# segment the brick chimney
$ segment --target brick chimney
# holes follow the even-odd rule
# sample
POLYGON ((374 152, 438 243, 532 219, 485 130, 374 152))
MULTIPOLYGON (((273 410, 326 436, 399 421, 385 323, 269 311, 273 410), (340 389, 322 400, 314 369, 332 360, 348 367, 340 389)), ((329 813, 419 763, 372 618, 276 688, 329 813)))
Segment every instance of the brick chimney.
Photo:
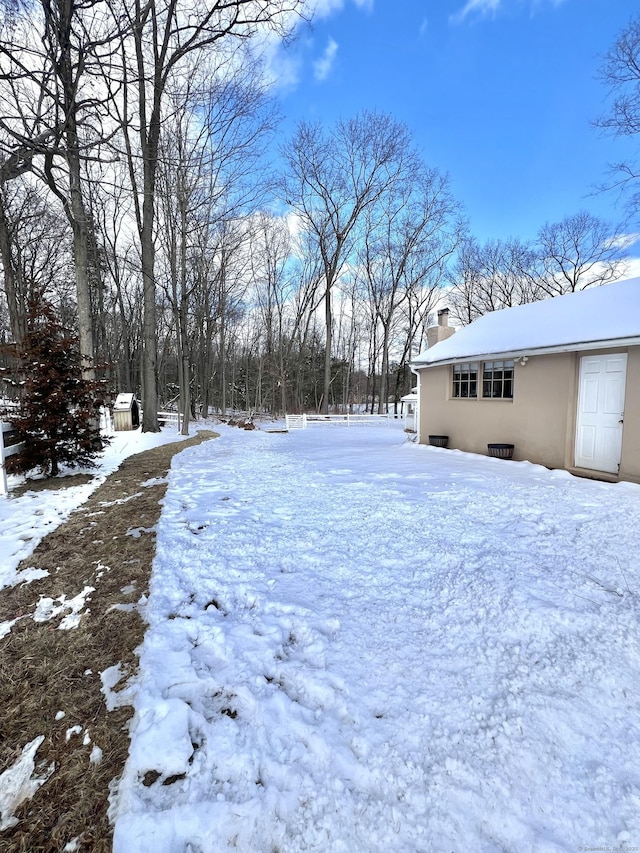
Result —
POLYGON ((437 325, 432 326, 427 329, 427 347, 430 348, 439 342, 450 337, 455 333, 455 329, 449 326, 449 308, 444 308, 437 311, 437 325))

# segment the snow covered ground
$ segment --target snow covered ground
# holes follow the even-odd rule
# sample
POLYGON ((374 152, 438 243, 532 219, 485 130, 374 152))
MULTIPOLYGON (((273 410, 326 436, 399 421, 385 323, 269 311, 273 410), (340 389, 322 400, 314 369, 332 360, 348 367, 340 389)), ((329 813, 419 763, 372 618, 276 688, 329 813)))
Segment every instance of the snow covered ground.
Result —
POLYGON ((68 518, 71 512, 87 500, 90 495, 121 463, 126 457, 181 438, 176 429, 169 427, 156 434, 151 433, 143 434, 139 431, 115 433, 101 458, 97 470, 88 472, 96 475, 90 483, 62 488, 48 488, 41 491, 31 490, 18 497, 12 496, 12 492, 25 478, 17 476, 8 476, 9 496, 0 496, 0 589, 38 576, 38 572, 27 570, 17 574, 16 569, 20 562, 31 554, 40 541, 68 518))
POLYGON ((222 428, 222 437, 175 456, 161 520, 136 692, 130 757, 111 808, 115 823, 115 853, 303 853, 421 853, 640 849, 640 486, 582 480, 538 466, 413 445, 398 427, 316 427, 283 435, 222 428))

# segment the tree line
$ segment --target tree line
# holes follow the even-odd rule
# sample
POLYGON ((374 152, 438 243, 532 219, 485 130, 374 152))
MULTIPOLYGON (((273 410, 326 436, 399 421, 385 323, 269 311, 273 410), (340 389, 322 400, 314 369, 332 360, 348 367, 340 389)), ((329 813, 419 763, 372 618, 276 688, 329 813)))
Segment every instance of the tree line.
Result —
MULTIPOLYGON (((455 319, 464 324, 491 310, 609 282, 620 275, 624 245, 623 232, 583 211, 541 227, 534 241, 494 240, 481 244, 469 233, 461 203, 453 197, 448 176, 425 162, 405 124, 386 114, 366 111, 329 126, 303 122, 269 162, 280 117, 260 55, 271 39, 287 38, 305 11, 303 0, 14 0, 3 0, 0 33, 0 259, 3 279, 0 342, 20 348, 34 323, 33 305, 52 306, 60 322, 77 332, 84 380, 107 379, 112 389, 141 394, 144 431, 158 430, 157 409, 174 404, 189 416, 232 408, 273 414, 360 404, 381 408, 411 389, 410 362, 425 342, 430 315, 445 300, 455 319)), ((633 19, 605 59, 602 74, 617 92, 611 112, 598 123, 616 134, 635 134, 640 128, 640 19, 633 19)), ((618 165, 618 184, 627 188, 631 212, 638 209, 637 168, 631 163, 618 165)))

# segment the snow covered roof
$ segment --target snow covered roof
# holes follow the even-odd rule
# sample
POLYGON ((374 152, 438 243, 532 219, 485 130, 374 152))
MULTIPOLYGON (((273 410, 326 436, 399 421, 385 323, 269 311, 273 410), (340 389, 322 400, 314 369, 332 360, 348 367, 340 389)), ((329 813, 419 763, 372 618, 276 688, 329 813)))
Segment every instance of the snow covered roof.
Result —
POLYGON ((134 400, 134 394, 130 393, 119 393, 117 396, 113 407, 114 411, 128 411, 132 407, 134 400))
POLYGON ((640 278, 633 278, 583 291, 515 307, 498 310, 484 315, 449 338, 422 352, 413 362, 414 368, 481 356, 506 356, 533 353, 567 351, 602 348, 614 345, 640 345, 640 278))

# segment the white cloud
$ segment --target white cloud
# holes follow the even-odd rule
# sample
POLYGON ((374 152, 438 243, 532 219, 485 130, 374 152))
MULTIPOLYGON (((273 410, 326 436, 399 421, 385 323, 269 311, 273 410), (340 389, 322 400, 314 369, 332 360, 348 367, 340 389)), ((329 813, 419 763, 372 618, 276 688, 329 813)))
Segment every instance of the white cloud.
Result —
POLYGON ((637 243, 640 243, 640 233, 636 232, 627 232, 619 235, 612 243, 612 245, 622 249, 629 249, 637 243))
POLYGON ((338 43, 332 38, 330 38, 324 52, 323 56, 314 63, 314 75, 317 81, 322 81, 326 79, 330 72, 338 50, 338 43))
POLYGON ((428 19, 425 17, 422 21, 419 30, 419 35, 423 37, 426 33, 428 29, 429 23, 428 24, 428 19))
POLYGON ((640 258, 636 257, 632 257, 627 260, 627 264, 624 275, 624 279, 640 277, 640 258))
MULTIPOLYGON (((345 8, 346 0, 303 0, 304 20, 291 13, 284 16, 282 22, 284 29, 290 28, 297 37, 292 44, 284 44, 273 32, 265 30, 254 41, 254 52, 264 60, 266 81, 275 89, 283 91, 296 89, 300 81, 303 68, 307 61, 312 39, 304 35, 309 32, 308 21, 340 14, 345 8)), ((330 74, 339 44, 330 39, 323 55, 313 65, 315 79, 322 81, 330 74)), ((350 0, 358 9, 367 12, 372 12, 375 0, 350 0)))
MULTIPOLYGON (((319 18, 325 18, 336 12, 342 11, 345 4, 344 0, 305 0, 305 8, 307 12, 319 18)), ((372 11, 374 4, 374 0, 352 0, 358 8, 368 11, 372 11)))
MULTIPOLYGON (((470 15, 475 15, 481 17, 497 13, 503 7, 509 3, 509 0, 467 0, 462 9, 449 19, 454 23, 460 23, 470 15)), ((554 7, 558 7, 563 4, 567 0, 530 0, 530 5, 535 12, 541 6, 550 4, 554 7)))
POLYGON ((501 5, 502 0, 467 0, 466 4, 459 12, 452 16, 452 21, 458 23, 462 21, 471 14, 476 13, 480 15, 487 15, 491 13, 495 13, 501 5))
POLYGON ((337 11, 341 11, 344 5, 343 0, 308 0, 305 4, 307 11, 320 18, 327 17, 337 11))
POLYGON ((299 82, 301 71, 302 61, 299 55, 287 51, 280 41, 273 40, 265 45, 263 55, 266 78, 270 85, 281 91, 295 88, 299 82))

